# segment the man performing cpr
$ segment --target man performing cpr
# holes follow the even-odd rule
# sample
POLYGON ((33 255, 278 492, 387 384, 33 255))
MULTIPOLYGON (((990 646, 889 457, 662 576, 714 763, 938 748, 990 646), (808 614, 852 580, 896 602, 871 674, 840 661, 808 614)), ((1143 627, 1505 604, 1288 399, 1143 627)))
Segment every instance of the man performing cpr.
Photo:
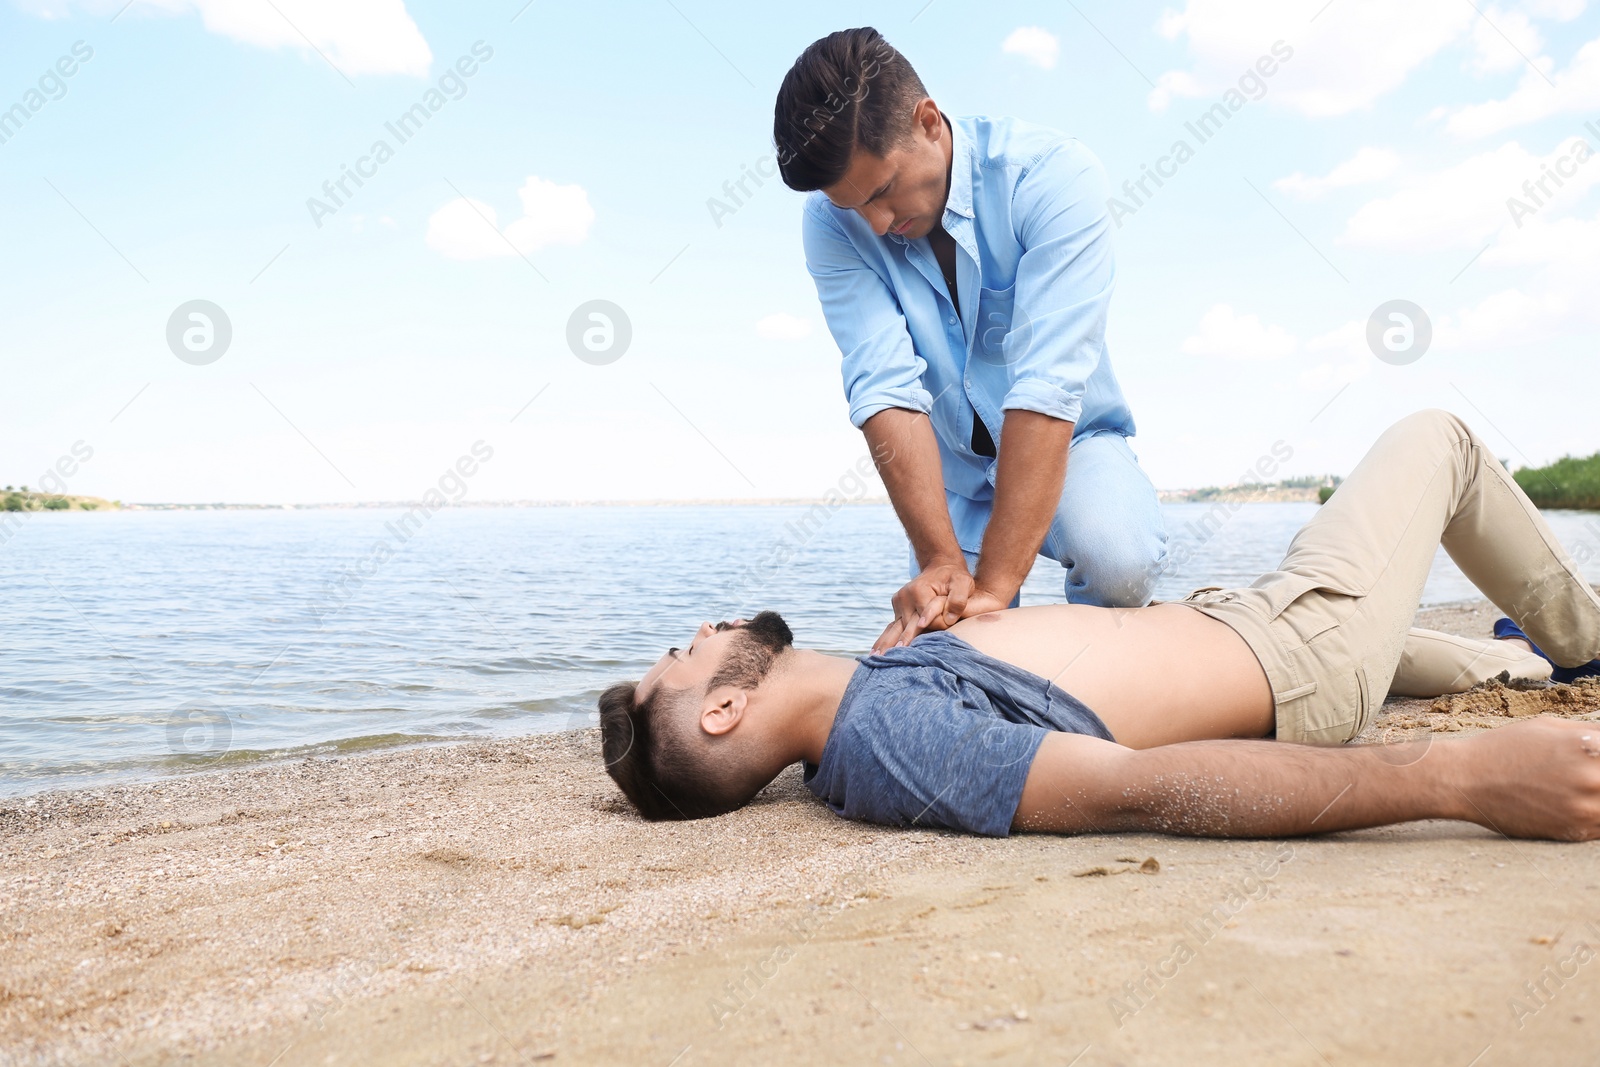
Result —
POLYGON ((1107 356, 1103 333, 1115 275, 1106 179, 1098 160, 1080 143, 1054 131, 1011 119, 946 117, 906 60, 870 27, 833 33, 808 47, 785 77, 776 101, 774 132, 780 174, 791 189, 808 192, 802 227, 806 259, 833 337, 841 350, 850 419, 863 431, 913 551, 912 580, 894 597, 895 618, 874 646, 880 651, 968 617, 1013 605, 1038 553, 1061 563, 1069 602, 1108 607, 1147 604, 1165 558, 1166 538, 1155 492, 1128 444, 1135 424, 1107 356))
POLYGON ((1012 831, 1152 831, 1215 836, 1297 835, 1435 818, 1467 820, 1513 835, 1578 840, 1600 838, 1600 723, 1535 719, 1452 741, 1340 747, 1370 723, 1386 692, 1454 691, 1500 673, 1537 681, 1560 669, 1592 668, 1600 649, 1600 601, 1541 516, 1483 443, 1456 417, 1436 410, 1411 416, 1389 430, 1294 540, 1280 566, 1246 588, 1198 590, 1183 602, 1128 609, 1054 605, 995 611, 859 661, 796 648, 782 618, 767 611, 744 623, 702 626, 687 648, 669 650, 641 681, 615 684, 599 698, 602 747, 609 774, 647 819, 719 815, 743 805, 787 766, 803 760, 806 785, 838 815, 890 825, 949 828, 993 836, 1012 831), (1519 629, 1505 641, 1469 642, 1409 629, 1438 546, 1519 629))

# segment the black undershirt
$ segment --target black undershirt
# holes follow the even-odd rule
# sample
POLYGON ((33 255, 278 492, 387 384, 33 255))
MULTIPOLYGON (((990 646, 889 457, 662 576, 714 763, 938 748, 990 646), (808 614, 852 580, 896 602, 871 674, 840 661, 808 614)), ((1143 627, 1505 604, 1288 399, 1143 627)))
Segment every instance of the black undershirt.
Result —
MULTIPOLYGON (((935 256, 944 275, 951 304, 957 316, 961 316, 957 292, 957 280, 955 274, 954 241, 941 233, 951 253, 948 268, 938 253, 937 239, 930 235, 930 245, 934 248, 935 256)), ((989 458, 997 458, 997 447, 986 425, 973 408, 973 427, 971 435, 970 447, 975 454, 989 458)), ((948 195, 950 174, 947 168, 946 190, 948 195)), ((947 117, 945 123, 947 131, 951 130, 947 117)))
MULTIPOLYGON (((987 427, 976 411, 972 408, 973 424, 970 446, 975 454, 989 458, 997 458, 997 447, 987 427)), ((961 314, 956 295, 955 279, 952 272, 946 272, 945 276, 953 310, 959 318, 961 314)))
POLYGON ((983 420, 979 417, 974 408, 971 448, 977 455, 992 458, 997 458, 997 449, 992 437, 983 420))
MULTIPOLYGON (((997 447, 987 427, 974 408, 972 412, 973 424, 970 446, 973 452, 982 457, 997 458, 997 447)), ((959 318, 960 310, 955 298, 954 279, 946 275, 951 295, 952 307, 959 318)))

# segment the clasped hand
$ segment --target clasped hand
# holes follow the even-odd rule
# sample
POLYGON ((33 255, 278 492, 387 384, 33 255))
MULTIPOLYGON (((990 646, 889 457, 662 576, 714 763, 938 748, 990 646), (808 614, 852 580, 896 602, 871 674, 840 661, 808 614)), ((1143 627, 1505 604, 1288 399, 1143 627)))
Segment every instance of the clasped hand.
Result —
POLYGON ((873 652, 882 652, 897 646, 907 645, 921 633, 946 629, 962 619, 1006 608, 1010 600, 979 587, 963 562, 931 563, 895 594, 892 601, 895 617, 873 645, 873 652))

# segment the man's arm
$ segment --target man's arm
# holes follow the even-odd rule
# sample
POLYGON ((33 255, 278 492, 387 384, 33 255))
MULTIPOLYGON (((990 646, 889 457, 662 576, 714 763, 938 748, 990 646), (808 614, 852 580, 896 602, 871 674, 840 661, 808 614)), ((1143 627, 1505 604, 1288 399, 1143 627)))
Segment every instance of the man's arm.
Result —
POLYGON ((1031 766, 1012 829, 1063 832, 1154 832, 1213 837, 1274 837, 1330 832, 1425 819, 1453 819, 1473 822, 1515 837, 1590 840, 1600 836, 1600 725, 1541 718, 1454 740, 1396 745, 1313 746, 1271 741, 1198 741, 1137 751, 1083 735, 1054 733, 1046 737, 1031 766))
POLYGON ((808 270, 812 277, 828 327, 842 354, 841 371, 852 424, 860 428, 874 415, 891 407, 927 413, 934 400, 922 383, 927 364, 915 350, 897 299, 887 282, 862 257, 825 206, 809 199, 803 217, 802 236, 808 270))
POLYGON ((970 616, 1007 606, 1027 576, 1060 503, 1072 435, 1082 415, 1083 397, 1103 355, 1106 318, 1116 274, 1107 201, 1109 193, 1102 166, 1086 149, 1075 143, 1064 145, 1036 162, 1020 180, 1015 195, 1017 238, 1026 249, 1018 263, 1014 287, 1014 310, 1000 353, 1013 378, 1004 401, 994 507, 982 547, 976 580, 979 592, 968 601, 964 614, 970 616))
POLYGON ((871 417, 862 427, 897 514, 910 539, 923 572, 894 596, 895 617, 874 645, 874 652, 908 642, 923 631, 948 628, 961 618, 1007 608, 1027 576, 1059 507, 1074 424, 1024 409, 1007 411, 999 449, 995 506, 984 537, 977 576, 970 576, 947 511, 935 436, 927 416, 910 411, 889 408, 871 417))
POLYGON ((921 629, 913 625, 936 598, 954 596, 963 606, 972 581, 946 509, 937 443, 927 414, 934 400, 922 383, 926 363, 915 350, 897 300, 886 281, 864 259, 823 205, 808 199, 802 230, 806 258, 829 328, 842 353, 842 374, 852 423, 863 430, 878 469, 925 573, 902 589, 893 599, 895 618, 873 646, 877 652, 907 640, 921 629))
POLYGON ((876 652, 908 641, 930 624, 933 615, 951 613, 946 625, 958 620, 973 586, 964 555, 956 539, 946 503, 938 446, 929 417, 921 412, 889 407, 871 416, 861 427, 898 517, 912 545, 922 572, 893 597, 894 618, 873 647, 876 652))
POLYGON ((1006 411, 999 447, 994 508, 984 536, 975 582, 976 592, 963 608, 948 605, 945 625, 951 625, 963 615, 975 615, 1006 608, 1024 583, 1060 504, 1074 423, 1022 408, 1006 411))

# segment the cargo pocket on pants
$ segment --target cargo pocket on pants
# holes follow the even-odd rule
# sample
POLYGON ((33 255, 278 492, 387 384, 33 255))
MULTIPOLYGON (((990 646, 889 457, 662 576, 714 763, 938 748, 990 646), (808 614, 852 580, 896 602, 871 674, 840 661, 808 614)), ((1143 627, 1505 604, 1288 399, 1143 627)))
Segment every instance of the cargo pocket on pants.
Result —
POLYGON ((1263 583, 1258 580, 1258 587, 1266 593, 1268 616, 1276 626, 1284 629, 1303 645, 1309 645, 1317 638, 1343 624, 1353 611, 1352 601, 1358 595, 1314 577, 1284 572, 1263 583), (1322 594, 1311 598, 1312 593, 1322 594))
MULTIPOLYGON (((1277 693, 1280 739, 1316 744, 1341 744, 1351 739, 1369 719, 1371 705, 1370 688, 1364 667, 1349 656, 1347 639, 1335 623, 1318 635, 1315 643, 1300 646, 1291 653, 1296 675, 1309 684, 1291 691, 1277 693), (1290 704, 1291 696, 1299 696, 1290 704)), ((1282 632, 1294 630, 1289 619, 1280 618, 1273 625, 1282 632)), ((1283 640, 1294 640, 1286 633, 1283 640)))
MULTIPOLYGON (((1373 701, 1373 688, 1365 664, 1356 667, 1358 690, 1358 715, 1350 729, 1349 736, 1344 740, 1352 740, 1367 728, 1374 719, 1376 710, 1373 701)), ((1386 694, 1380 694, 1378 698, 1379 706, 1386 694)))

